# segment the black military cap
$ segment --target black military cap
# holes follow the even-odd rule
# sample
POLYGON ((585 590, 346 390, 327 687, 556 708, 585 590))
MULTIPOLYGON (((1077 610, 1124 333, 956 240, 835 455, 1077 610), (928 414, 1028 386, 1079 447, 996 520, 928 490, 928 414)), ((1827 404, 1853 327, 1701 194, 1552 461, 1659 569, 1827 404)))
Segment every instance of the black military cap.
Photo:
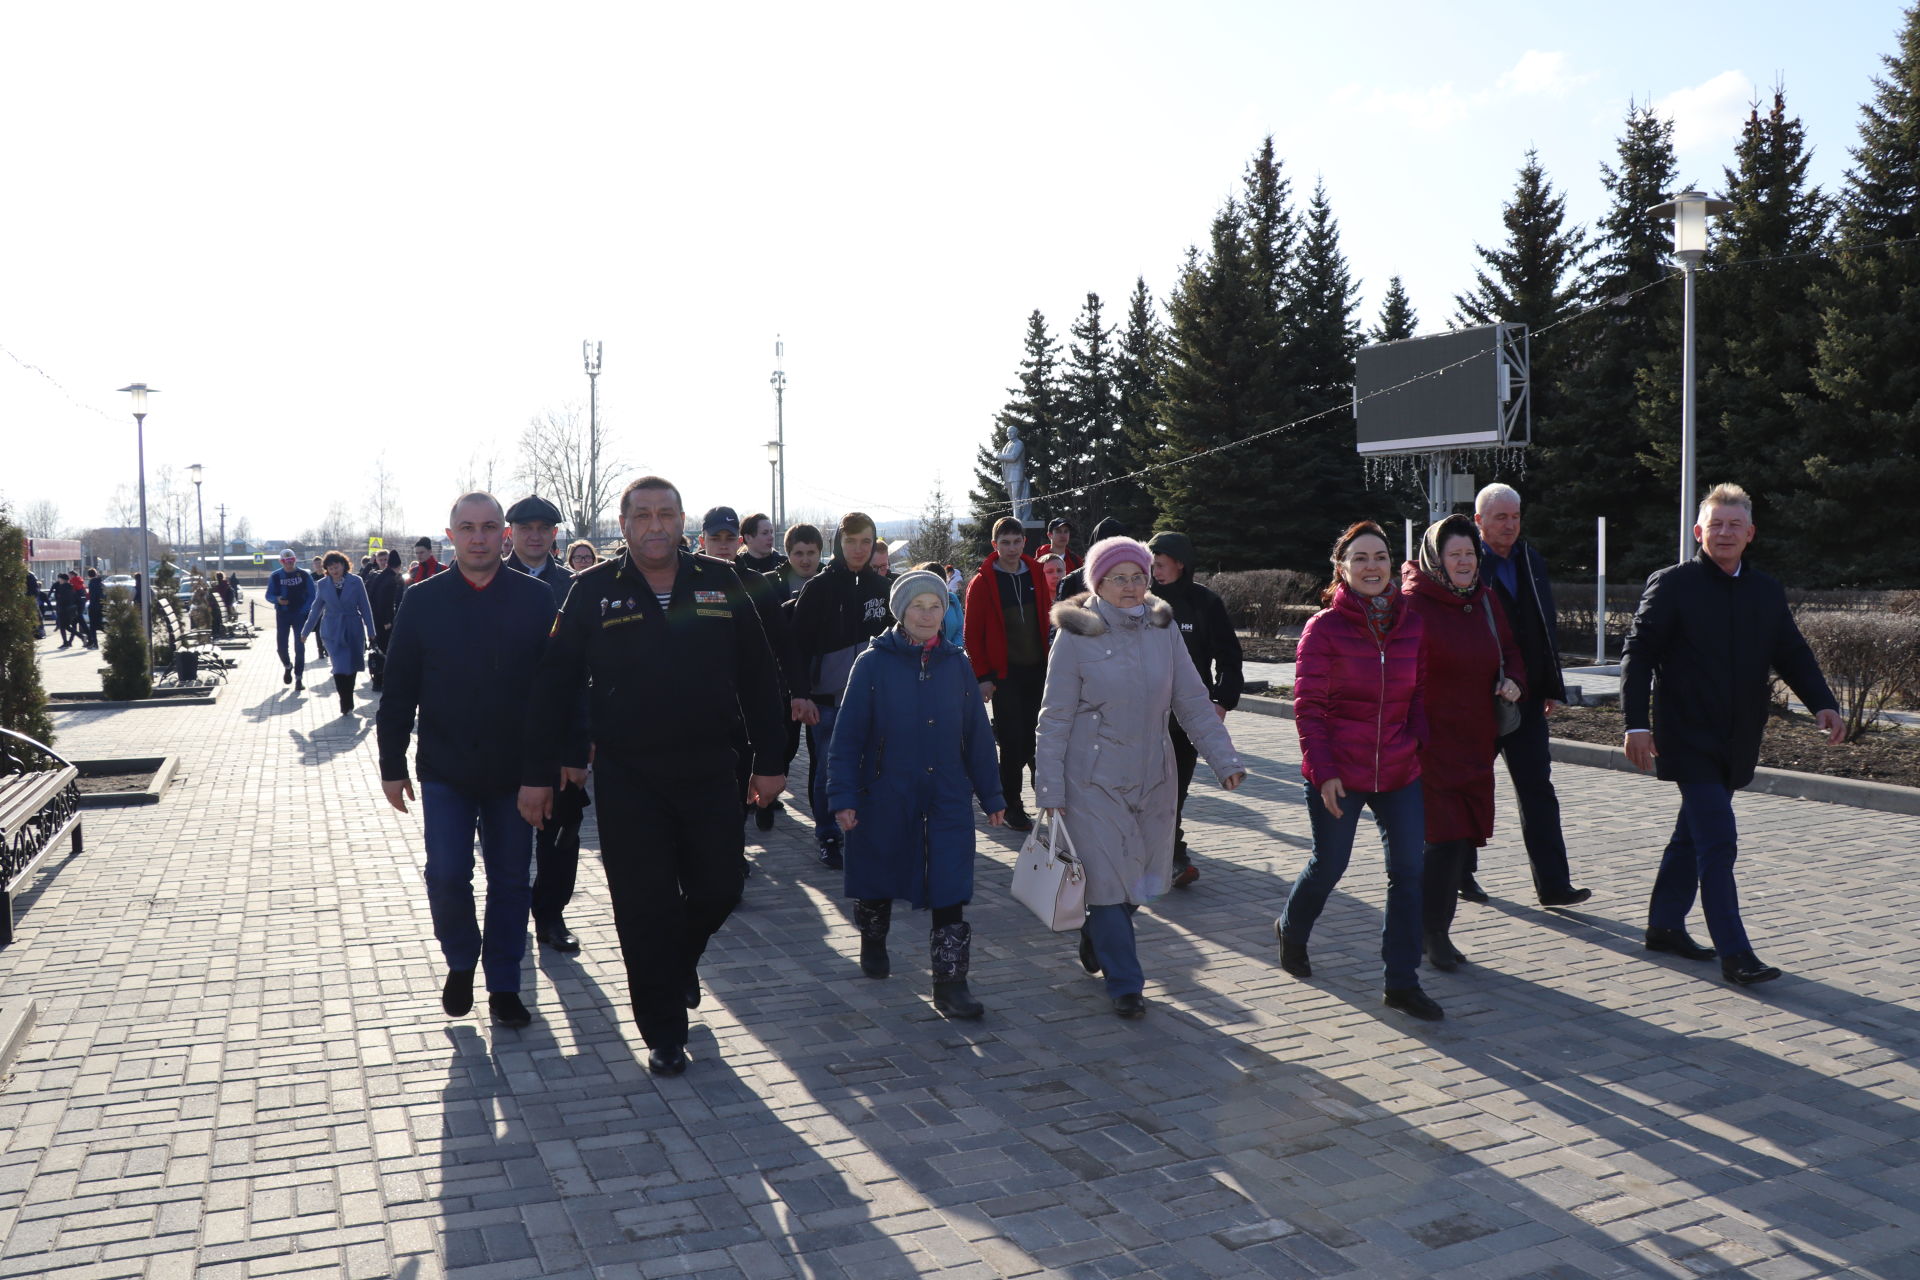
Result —
POLYGON ((559 526, 562 519, 561 512, 549 500, 536 496, 528 496, 515 503, 506 513, 507 524, 514 525, 535 521, 559 526))

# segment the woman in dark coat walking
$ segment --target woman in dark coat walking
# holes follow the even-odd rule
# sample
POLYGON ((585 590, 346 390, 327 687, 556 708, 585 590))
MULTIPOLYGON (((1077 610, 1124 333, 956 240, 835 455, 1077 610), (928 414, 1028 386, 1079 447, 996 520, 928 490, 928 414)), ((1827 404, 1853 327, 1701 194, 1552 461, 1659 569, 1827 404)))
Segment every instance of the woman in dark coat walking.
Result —
POLYGON ((895 578, 889 594, 891 613, 901 621, 870 642, 852 666, 825 766, 828 803, 845 838, 844 881, 861 937, 861 967, 873 979, 890 975, 890 961, 885 948, 893 900, 904 899, 915 909, 933 909, 930 942, 935 1008, 950 1018, 979 1018, 985 1010, 969 991, 971 925, 962 916, 972 895, 975 833, 969 798, 976 794, 992 825, 1002 825, 1005 810, 992 731, 967 657, 941 635, 949 592, 935 574, 914 571, 895 578))
POLYGON ((317 630, 324 637, 343 716, 351 713, 354 675, 364 668, 368 637, 374 634, 375 623, 363 581, 349 572, 350 562, 344 553, 332 550, 323 559, 325 575, 314 584, 314 600, 302 630, 302 637, 317 630))
POLYGON ((1465 960, 1448 938, 1468 858, 1491 837, 1494 827, 1494 772, 1498 733, 1493 697, 1516 703, 1524 694, 1524 658, 1493 590, 1481 580, 1478 529, 1470 518, 1456 513, 1427 528, 1416 563, 1403 565, 1403 592, 1423 623, 1424 697, 1430 734, 1419 753, 1424 810, 1423 949, 1429 965, 1450 972, 1465 960))

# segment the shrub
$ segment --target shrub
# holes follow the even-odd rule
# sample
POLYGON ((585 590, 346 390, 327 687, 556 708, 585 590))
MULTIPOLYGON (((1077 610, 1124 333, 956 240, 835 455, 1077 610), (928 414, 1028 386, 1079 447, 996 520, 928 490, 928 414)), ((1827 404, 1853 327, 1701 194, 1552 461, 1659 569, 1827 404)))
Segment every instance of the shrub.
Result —
POLYGON ((103 692, 109 700, 122 701, 148 697, 152 690, 139 612, 132 603, 130 594, 125 588, 115 588, 108 595, 106 633, 101 652, 108 665, 102 681, 103 692))
POLYGON ((1276 637, 1283 626, 1302 624, 1318 607, 1318 593, 1321 585, 1312 575, 1292 570, 1275 569, 1215 573, 1205 579, 1205 585, 1219 595, 1234 626, 1262 637, 1276 637))
POLYGON ((46 713, 46 700, 38 666, 35 639, 38 604, 27 594, 24 532, 0 514, 0 726, 50 746, 53 741, 52 723, 46 713))
POLYGON ((1798 622, 1839 702, 1846 721, 1846 741, 1855 741, 1897 694, 1920 687, 1920 616, 1871 612, 1827 611, 1801 614, 1798 622))

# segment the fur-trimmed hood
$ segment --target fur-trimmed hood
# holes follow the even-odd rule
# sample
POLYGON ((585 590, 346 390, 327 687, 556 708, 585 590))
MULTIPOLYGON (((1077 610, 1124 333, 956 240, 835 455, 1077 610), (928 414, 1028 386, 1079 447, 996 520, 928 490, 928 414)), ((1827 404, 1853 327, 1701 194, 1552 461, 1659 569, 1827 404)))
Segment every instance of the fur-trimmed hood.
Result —
MULTIPOLYGON (((1061 630, 1076 635, 1095 637, 1106 633, 1110 628, 1109 622, 1095 606, 1099 598, 1090 592, 1060 601, 1053 606, 1050 616, 1053 624, 1061 630)), ((1168 603, 1149 593, 1144 600, 1146 608, 1144 620, 1148 625, 1161 628, 1169 627, 1173 620, 1173 612, 1168 603)))

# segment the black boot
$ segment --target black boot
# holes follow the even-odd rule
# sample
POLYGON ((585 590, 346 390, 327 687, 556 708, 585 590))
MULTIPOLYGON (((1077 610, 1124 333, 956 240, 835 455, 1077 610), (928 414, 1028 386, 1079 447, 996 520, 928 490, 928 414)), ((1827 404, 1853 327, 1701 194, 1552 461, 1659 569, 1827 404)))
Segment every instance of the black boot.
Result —
POLYGON ((1428 963, 1437 970, 1444 972, 1453 972, 1467 959, 1451 943, 1445 931, 1425 931, 1423 935, 1423 949, 1428 963))
POLYGON ((1280 945, 1280 967, 1290 974, 1303 979, 1312 977, 1312 969, 1309 961, 1305 944, 1301 942, 1290 942, 1285 934, 1280 920, 1276 920, 1274 925, 1275 933, 1280 945))
POLYGON ((856 900, 854 906, 854 920, 861 939, 860 966, 866 976, 873 979, 883 979, 890 976, 890 959, 886 947, 892 904, 891 900, 856 900))
POLYGON ((1490 902, 1490 897, 1484 889, 1479 886, 1472 871, 1464 872, 1457 892, 1460 899, 1471 903, 1484 904, 1490 902))
POLYGON ((353 708, 353 687, 354 679, 351 674, 335 674, 333 678, 335 688, 339 698, 342 715, 350 714, 353 708))
POLYGON ((970 965, 971 923, 962 921, 933 928, 930 934, 930 946, 935 1008, 949 1019, 978 1020, 986 1011, 970 992, 967 981, 970 965))

